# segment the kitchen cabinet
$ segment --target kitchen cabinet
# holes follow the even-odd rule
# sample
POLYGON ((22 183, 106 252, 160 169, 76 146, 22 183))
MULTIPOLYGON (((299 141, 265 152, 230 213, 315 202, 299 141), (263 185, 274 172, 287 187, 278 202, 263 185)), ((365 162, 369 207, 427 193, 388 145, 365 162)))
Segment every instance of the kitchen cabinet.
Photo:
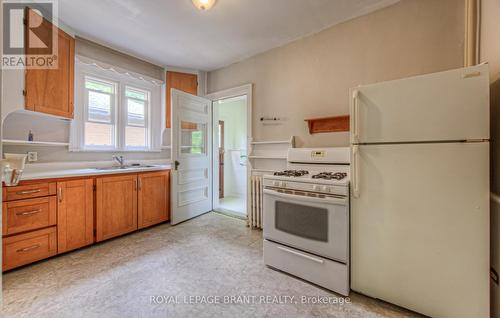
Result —
POLYGON ((61 253, 76 249, 93 243, 93 229, 94 225, 93 202, 93 193, 94 179, 85 179, 57 182, 58 193, 57 202, 57 212, 58 216, 57 229, 58 253, 61 253))
POLYGON ((49 257, 57 254, 56 226, 39 230, 13 236, 9 237, 3 239, 3 264, 2 269, 4 271, 49 257))
MULTIPOLYGON (((168 71, 166 73, 166 128, 171 128, 171 88, 177 89, 181 91, 195 95, 199 94, 198 93, 198 79, 197 74, 192 74, 176 72, 168 71)), ((191 127, 194 126, 190 123, 186 123, 184 129, 193 129, 197 126, 191 127)))
POLYGON ((40 183, 36 183, 21 185, 14 187, 3 187, 2 191, 3 193, 3 201, 10 201, 24 199, 49 196, 56 194, 56 182, 42 182, 40 183))
POLYGON ((58 254, 67 252, 143 228, 170 220, 170 169, 160 171, 118 174, 107 176, 98 176, 76 177, 23 181, 16 187, 3 187, 3 222, 2 226, 3 262, 3 271, 8 270, 58 254))
POLYGON ((8 202, 4 202, 2 207, 3 223, 3 236, 10 235, 55 225, 57 220, 56 204, 56 200, 55 196, 30 199, 8 202))
POLYGON ((169 198, 170 186, 170 171, 161 171, 159 172, 143 173, 138 175, 138 228, 142 228, 146 227, 169 220, 170 206, 169 198))
POLYGON ((128 175, 107 177, 98 177, 96 180, 96 241, 98 242, 130 232, 137 229, 137 185, 138 183, 137 174, 128 175))
MULTIPOLYGON (((68 118, 73 118, 74 108, 74 74, 75 52, 75 40, 65 32, 58 28, 48 21, 44 19, 40 28, 50 29, 51 27, 57 34, 58 39, 57 46, 57 68, 36 69, 30 68, 26 69, 24 94, 25 96, 25 109, 68 118)), ((32 10, 27 8, 26 13, 27 24, 29 25, 31 19, 41 18, 32 10)), ((36 48, 32 49, 28 46, 26 50, 28 54, 36 54, 36 48)), ((42 34, 50 34, 48 31, 42 34)))

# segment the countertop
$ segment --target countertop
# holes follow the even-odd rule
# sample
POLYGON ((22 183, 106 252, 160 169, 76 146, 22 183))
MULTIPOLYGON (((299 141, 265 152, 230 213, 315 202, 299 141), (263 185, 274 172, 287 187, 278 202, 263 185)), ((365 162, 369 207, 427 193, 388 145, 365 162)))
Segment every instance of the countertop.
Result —
POLYGON ((63 178, 106 175, 134 173, 158 171, 171 169, 170 161, 164 160, 141 160, 143 161, 126 162, 126 165, 137 164, 148 165, 148 167, 130 167, 126 169, 119 169, 117 166, 116 169, 103 170, 97 168, 103 168, 114 167, 115 163, 113 161, 87 162, 67 162, 51 163, 29 164, 26 165, 20 180, 22 181, 31 180, 44 179, 63 178))
POLYGON ((156 165, 152 167, 135 167, 126 169, 122 169, 102 170, 94 168, 68 169, 58 170, 54 170, 31 172, 24 172, 21 178, 21 181, 29 180, 58 178, 87 176, 100 175, 119 174, 155 171, 167 170, 172 167, 169 165, 156 165))

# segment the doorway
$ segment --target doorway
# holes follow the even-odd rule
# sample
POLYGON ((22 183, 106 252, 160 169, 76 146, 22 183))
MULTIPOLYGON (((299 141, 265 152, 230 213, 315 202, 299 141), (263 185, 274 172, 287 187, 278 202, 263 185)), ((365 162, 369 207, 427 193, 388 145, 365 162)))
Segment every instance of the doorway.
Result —
POLYGON ((248 146, 247 133, 247 95, 236 96, 220 99, 214 102, 214 122, 218 123, 217 136, 218 171, 218 184, 219 192, 218 201, 214 205, 214 210, 225 213, 231 214, 238 217, 246 218, 247 214, 247 150, 248 146))

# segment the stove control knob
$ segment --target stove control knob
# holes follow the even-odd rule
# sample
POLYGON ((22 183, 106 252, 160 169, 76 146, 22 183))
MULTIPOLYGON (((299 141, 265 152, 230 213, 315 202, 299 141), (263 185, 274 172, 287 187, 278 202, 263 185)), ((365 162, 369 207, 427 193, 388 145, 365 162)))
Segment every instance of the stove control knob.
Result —
POLYGON ((325 192, 330 192, 330 188, 326 186, 323 186, 322 191, 325 192))
POLYGON ((288 185, 284 182, 282 182, 281 185, 281 187, 285 187, 288 185))
POLYGON ((273 184, 273 186, 278 187, 280 184, 280 182, 276 181, 274 181, 273 184))
POLYGON ((318 185, 314 185, 313 187, 313 191, 320 191, 321 187, 318 185))

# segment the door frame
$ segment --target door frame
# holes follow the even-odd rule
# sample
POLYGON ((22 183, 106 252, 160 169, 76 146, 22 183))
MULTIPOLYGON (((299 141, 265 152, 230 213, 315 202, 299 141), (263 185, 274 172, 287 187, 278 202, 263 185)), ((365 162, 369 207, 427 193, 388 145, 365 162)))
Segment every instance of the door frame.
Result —
MULTIPOLYGON (((214 103, 220 100, 235 97, 246 95, 247 97, 247 143, 246 147, 247 155, 248 156, 251 149, 251 143, 253 139, 252 126, 253 121, 252 116, 253 84, 249 83, 244 85, 215 92, 206 95, 205 98, 212 100, 212 119, 213 127, 212 131, 213 135, 212 150, 212 161, 213 175, 218 175, 219 171, 218 144, 218 139, 216 134, 218 130, 218 109, 214 103)), ((247 172, 246 208, 247 216, 250 209, 250 192, 251 166, 247 157, 246 173, 247 172)), ((212 209, 216 208, 219 202, 219 195, 218 191, 213 190, 212 209)), ((219 187, 219 182, 218 178, 212 178, 213 183, 212 188, 217 190, 219 187)))
MULTIPOLYGON (((218 155, 219 161, 219 168, 224 165, 225 164, 223 158, 222 161, 223 161, 222 165, 220 163, 221 157, 224 158, 225 151, 224 146, 224 140, 225 142, 224 133, 224 129, 225 131, 224 125, 225 125, 224 121, 220 120, 217 122, 219 122, 218 127, 220 131, 221 138, 220 138, 222 145, 219 145, 219 157, 218 155), (222 149, 222 155, 221 152, 221 147, 222 149)), ((224 174, 224 170, 220 171, 220 168, 219 170, 219 175, 218 173, 219 183, 219 199, 224 197, 224 179, 225 175, 224 174)))

